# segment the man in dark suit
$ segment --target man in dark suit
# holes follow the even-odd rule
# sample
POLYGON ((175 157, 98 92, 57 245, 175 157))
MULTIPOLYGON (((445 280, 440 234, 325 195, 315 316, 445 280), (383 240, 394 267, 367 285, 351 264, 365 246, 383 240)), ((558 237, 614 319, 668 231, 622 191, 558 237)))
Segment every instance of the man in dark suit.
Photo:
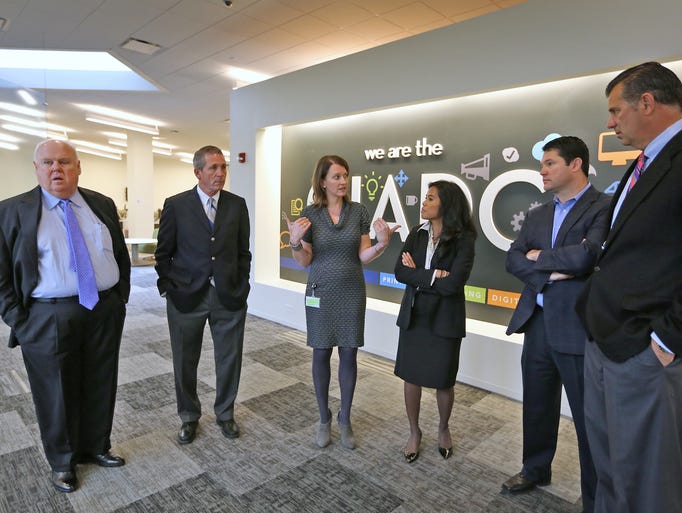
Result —
POLYGON ((226 181, 227 165, 221 150, 214 146, 206 146, 195 152, 193 164, 198 183, 195 188, 169 198, 165 201, 160 220, 157 249, 155 253, 159 292, 167 299, 167 312, 173 357, 178 414, 182 422, 178 437, 180 444, 191 443, 195 437, 202 408, 197 393, 197 368, 201 352, 204 328, 208 319, 213 340, 216 372, 216 394, 214 409, 217 423, 227 438, 239 437, 239 428, 234 419, 234 406, 240 378, 247 296, 250 289, 249 278, 251 255, 249 248, 249 221, 247 208, 244 199, 222 189, 226 181))
POLYGON ((602 513, 665 513, 682 510, 682 488, 678 485, 682 471, 682 364, 678 356, 682 351, 682 83, 673 72, 658 63, 648 62, 622 72, 606 87, 609 115, 608 126, 624 144, 642 150, 643 155, 628 169, 613 198, 609 219, 611 226, 595 268, 579 304, 590 338, 585 350, 585 410, 587 431, 598 477, 595 511, 602 513))
POLYGON ((47 140, 38 144, 34 154, 34 164, 39 186, 30 191, 0 202, 0 315, 11 328, 9 347, 20 346, 30 384, 45 453, 52 470, 52 485, 62 492, 72 492, 79 486, 74 466, 78 463, 91 462, 108 468, 124 465, 124 460, 110 452, 110 439, 116 394, 119 350, 130 284, 130 262, 114 201, 98 193, 77 186, 81 169, 76 150, 66 142, 47 140))
POLYGON ((541 173, 545 190, 554 194, 553 200, 529 211, 517 240, 511 245, 506 262, 507 271, 522 280, 525 286, 506 333, 525 332, 522 356, 523 402, 523 469, 501 486, 504 493, 516 493, 551 483, 551 464, 556 450, 560 413, 562 383, 566 391, 578 439, 583 507, 586 512, 592 512, 596 478, 585 431, 583 411, 583 359, 586 334, 575 311, 575 303, 587 277, 591 272, 600 246, 608 228, 607 213, 609 198, 595 189, 588 183, 589 153, 585 143, 577 137, 567 136, 552 140, 544 146, 541 173))

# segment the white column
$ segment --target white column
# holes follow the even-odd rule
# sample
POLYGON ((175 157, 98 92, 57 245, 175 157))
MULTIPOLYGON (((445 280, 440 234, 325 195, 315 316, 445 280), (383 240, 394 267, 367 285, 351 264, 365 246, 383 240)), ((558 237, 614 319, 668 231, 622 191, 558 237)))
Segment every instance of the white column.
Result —
POLYGON ((152 139, 151 135, 134 132, 128 132, 127 143, 127 201, 128 211, 127 216, 128 237, 151 237, 154 229, 153 186, 153 166, 152 139))

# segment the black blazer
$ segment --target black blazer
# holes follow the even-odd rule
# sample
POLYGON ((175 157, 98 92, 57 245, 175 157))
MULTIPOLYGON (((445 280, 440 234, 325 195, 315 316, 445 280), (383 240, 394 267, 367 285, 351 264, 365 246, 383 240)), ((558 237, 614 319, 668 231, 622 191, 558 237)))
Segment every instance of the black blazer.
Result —
POLYGON ((160 294, 167 293, 180 312, 190 312, 196 307, 209 284, 209 278, 213 276, 218 297, 227 310, 235 311, 244 307, 250 289, 249 278, 251 255, 249 248, 250 225, 246 203, 243 198, 224 190, 220 192, 213 232, 196 188, 189 190, 166 199, 160 219, 157 248, 155 252, 156 268, 159 277, 157 283, 160 294))
MULTIPOLYGON (((645 349, 650 342, 650 334, 653 330, 674 353, 682 355, 682 131, 674 137, 648 166, 636 185, 626 197, 605 241, 594 272, 587 284, 578 308, 590 335, 607 357, 615 361, 623 361, 645 349)), ((623 188, 628 183, 634 162, 625 174, 612 201, 610 218, 623 188)))
MULTIPOLYGON (((27 192, 0 202, 0 315, 6 324, 13 328, 10 332, 9 346, 14 347, 19 344, 14 331, 14 327, 27 317, 31 299, 31 294, 37 285, 38 277, 37 231, 42 211, 42 191, 38 186, 27 192)), ((123 301, 127 302, 130 290, 130 259, 119 222, 117 210, 113 200, 99 193, 78 187, 79 192, 97 217, 107 226, 112 238, 114 255, 119 267, 120 278, 116 287, 123 301)))
POLYGON ((397 281, 407 284, 396 323, 402 329, 409 329, 415 297, 420 294, 428 295, 432 305, 428 322, 437 336, 453 338, 461 338, 466 336, 466 318, 464 292, 464 286, 470 274, 473 265, 475 249, 475 239, 472 233, 466 232, 452 242, 450 251, 444 252, 443 245, 439 245, 432 259, 430 269, 424 269, 429 233, 425 230, 420 230, 418 225, 409 234, 396 263, 394 272, 397 281), (403 252, 409 252, 417 267, 410 268, 403 265, 401 257, 403 252), (431 280, 435 269, 447 270, 450 274, 444 278, 436 279, 432 287, 431 280))
POLYGON ((517 240, 513 242, 507 254, 506 269, 524 283, 524 288, 508 327, 507 334, 523 332, 536 307, 536 296, 541 291, 544 295, 544 320, 548 344, 558 352, 572 354, 583 354, 586 335, 581 322, 575 310, 576 301, 595 263, 599 249, 606 236, 608 220, 609 197, 590 187, 579 199, 564 219, 552 248, 551 241, 555 204, 550 201, 528 212, 517 240), (575 276, 574 278, 546 284, 552 271, 556 271, 575 276), (542 250, 536 263, 528 259, 525 255, 531 249, 542 250))

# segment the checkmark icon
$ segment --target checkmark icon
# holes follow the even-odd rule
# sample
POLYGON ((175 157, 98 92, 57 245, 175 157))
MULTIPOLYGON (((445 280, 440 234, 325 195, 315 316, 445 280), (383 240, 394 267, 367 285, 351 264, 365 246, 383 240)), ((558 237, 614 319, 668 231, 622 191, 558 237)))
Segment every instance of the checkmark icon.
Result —
POLYGON ((505 161, 511 163, 511 162, 515 162, 519 160, 519 154, 517 149, 513 147, 509 147, 502 150, 502 156, 505 161))

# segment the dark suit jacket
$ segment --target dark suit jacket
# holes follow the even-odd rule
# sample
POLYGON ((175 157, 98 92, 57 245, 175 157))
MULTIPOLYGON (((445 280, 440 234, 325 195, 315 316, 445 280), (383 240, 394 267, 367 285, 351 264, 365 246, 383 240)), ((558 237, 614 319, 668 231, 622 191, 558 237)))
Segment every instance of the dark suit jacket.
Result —
MULTIPOLYGON (((37 230, 42 210, 42 190, 38 186, 30 191, 0 202, 0 314, 5 323, 12 328, 8 346, 13 347, 19 344, 15 334, 14 327, 26 318, 31 301, 31 294, 37 285, 38 275, 37 230)), ((127 302, 130 290, 130 259, 119 222, 116 206, 111 199, 99 193, 78 187, 79 192, 95 214, 107 226, 112 238, 114 254, 119 268, 120 278, 116 287, 122 299, 127 302)))
POLYGON ((555 351, 571 354, 583 354, 586 335, 575 309, 575 304, 587 278, 592 271, 601 244, 605 238, 608 227, 609 197, 590 186, 567 214, 560 228, 553 249, 551 243, 555 205, 552 200, 528 212, 522 226, 519 236, 509 249, 506 261, 506 270, 524 282, 524 288, 507 330, 507 334, 524 332, 526 324, 535 310, 537 293, 543 292, 544 302, 544 322, 549 344, 555 351), (574 278, 546 284, 552 271, 573 275, 574 278), (528 259, 525 255, 531 249, 542 250, 536 263, 528 259))
MULTIPOLYGON (((645 349, 649 343, 651 330, 655 332, 674 354, 682 354, 682 132, 676 135, 650 163, 634 188, 629 192, 607 237, 593 274, 588 282, 579 309, 590 335, 607 357, 615 361, 623 361, 645 349)), ((634 167, 634 162, 624 176, 612 201, 611 213, 634 167)))
POLYGON ((166 199, 160 219, 157 248, 155 254, 159 293, 167 293, 180 312, 189 312, 196 308, 209 284, 209 277, 214 276, 216 291, 221 302, 228 310, 235 311, 244 307, 250 289, 249 278, 251 255, 249 248, 250 225, 247 208, 244 199, 225 190, 221 191, 217 207, 214 227, 212 231, 196 187, 166 199))
POLYGON ((451 338, 461 338, 466 336, 466 318, 464 292, 464 286, 470 274, 474 259, 475 247, 474 235, 466 232, 453 242, 450 251, 444 252, 443 245, 439 245, 432 259, 430 269, 424 269, 429 233, 425 230, 420 230, 417 225, 410 232, 396 263, 394 272, 397 280, 407 285, 397 320, 397 325, 404 330, 409 328, 412 315, 412 308, 417 295, 426 296, 421 299, 432 303, 431 316, 428 322, 436 335, 451 338), (403 252, 410 252, 417 268, 409 268, 402 264, 401 256, 403 252), (451 274, 444 278, 436 279, 432 287, 431 280, 435 269, 446 270, 451 274))

